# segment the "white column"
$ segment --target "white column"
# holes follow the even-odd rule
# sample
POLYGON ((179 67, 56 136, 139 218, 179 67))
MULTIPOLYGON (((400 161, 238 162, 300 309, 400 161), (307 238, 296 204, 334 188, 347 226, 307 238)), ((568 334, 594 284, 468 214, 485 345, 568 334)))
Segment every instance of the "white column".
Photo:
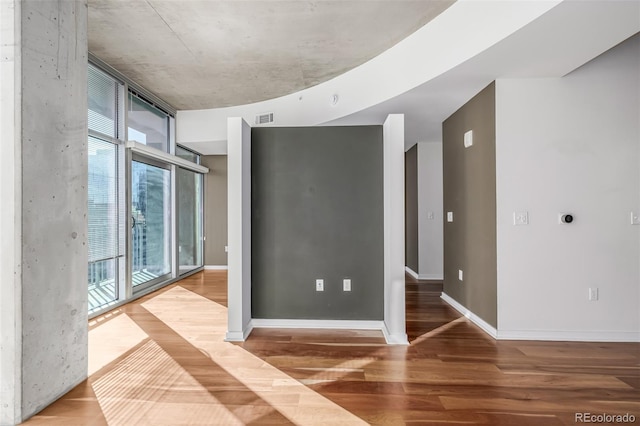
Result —
POLYGON ((251 331, 251 181, 251 127, 241 118, 228 118, 228 140, 227 144, 228 178, 228 325, 225 341, 244 341, 251 331))
POLYGON ((405 281, 404 200, 405 196, 404 181, 404 114, 391 114, 387 118, 383 126, 384 223, 384 331, 387 342, 391 344, 408 344, 405 321, 405 281))

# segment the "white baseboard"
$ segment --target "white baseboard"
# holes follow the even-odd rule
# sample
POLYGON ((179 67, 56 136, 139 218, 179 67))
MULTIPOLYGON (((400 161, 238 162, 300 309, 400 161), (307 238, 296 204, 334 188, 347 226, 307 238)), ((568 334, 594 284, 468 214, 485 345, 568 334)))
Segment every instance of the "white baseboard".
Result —
POLYGON ((409 267, 407 266, 405 266, 405 271, 411 276, 415 279, 419 279, 419 275, 409 267))
POLYGON ((442 281, 443 279, 443 275, 441 274, 420 274, 418 279, 421 280, 438 280, 442 281))
POLYGON ((472 312, 455 300, 443 292, 440 297, 448 304, 479 327, 488 334, 496 340, 498 335, 496 328, 492 326, 472 312))
POLYGON ((520 330, 516 331, 508 330, 498 330, 498 340, 527 340, 550 341, 568 341, 591 342, 640 342, 640 332, 600 331, 582 331, 548 330, 520 330))
POLYGON ((392 334, 388 329, 385 323, 383 321, 382 327, 382 331, 386 341, 390 345, 409 345, 408 337, 406 333, 398 334, 392 334))
POLYGON ((228 342, 244 342, 252 332, 254 327, 251 320, 249 322, 243 331, 234 331, 236 332, 227 331, 224 340, 228 342))
POLYGON ((640 342, 640 332, 602 331, 583 331, 561 330, 497 330, 446 294, 442 293, 441 297, 444 301, 478 326, 489 335, 498 340, 562 341, 591 342, 630 342, 635 343, 640 342))
POLYGON ((296 319, 258 319, 254 318, 251 322, 252 328, 282 328, 305 329, 326 329, 357 330, 377 330, 382 332, 387 343, 391 345, 399 345, 408 344, 407 335, 399 336, 390 334, 387 329, 383 321, 353 320, 318 320, 296 319))
POLYGON ((416 280, 443 280, 443 274, 419 274, 417 273, 407 266, 405 266, 405 271, 416 280))
POLYGON ((225 265, 205 265, 204 268, 206 270, 227 270, 229 266, 225 265))

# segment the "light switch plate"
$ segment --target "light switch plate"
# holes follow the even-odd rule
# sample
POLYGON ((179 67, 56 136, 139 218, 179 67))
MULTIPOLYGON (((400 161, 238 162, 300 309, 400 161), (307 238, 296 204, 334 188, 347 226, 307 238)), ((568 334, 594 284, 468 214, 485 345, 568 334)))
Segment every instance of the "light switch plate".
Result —
POLYGON ((473 130, 468 130, 464 135, 464 147, 467 148, 471 147, 473 144, 473 130))
POLYGON ((322 279, 316 279, 316 291, 320 291, 318 292, 324 291, 324 280, 322 279))
POLYGON ((631 212, 631 224, 634 225, 640 225, 640 214, 637 212, 631 212))
POLYGON ((527 211, 517 211, 513 213, 513 224, 516 225, 527 225, 529 224, 529 220, 528 213, 527 211))
POLYGON ((459 281, 463 281, 463 271, 461 270, 457 271, 459 272, 458 277, 459 281))
POLYGON ((447 212, 447 222, 453 222, 453 212, 447 212))

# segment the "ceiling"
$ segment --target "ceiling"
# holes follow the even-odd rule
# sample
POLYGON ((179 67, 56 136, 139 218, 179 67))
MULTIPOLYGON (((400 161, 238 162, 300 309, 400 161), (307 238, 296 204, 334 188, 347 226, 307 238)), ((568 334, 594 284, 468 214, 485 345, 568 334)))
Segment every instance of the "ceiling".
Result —
POLYGON ((253 1, 185 0, 89 0, 89 50, 96 56, 179 110, 207 109, 251 103, 290 94, 329 80, 365 62, 391 47, 430 21, 450 6, 456 0, 383 0, 291 1, 257 0, 253 1))
POLYGON ((382 124, 389 113, 405 115, 405 150, 419 142, 441 142, 441 122, 489 83, 499 78, 544 78, 564 76, 640 30, 640 0, 559 0, 537 1, 472 0, 348 0, 336 1, 232 0, 89 0, 89 49, 91 53, 178 109, 178 142, 205 155, 226 154, 227 117, 242 117, 251 124, 258 113, 273 112, 277 126, 382 124), (525 18, 538 9, 542 13, 528 22, 525 18))

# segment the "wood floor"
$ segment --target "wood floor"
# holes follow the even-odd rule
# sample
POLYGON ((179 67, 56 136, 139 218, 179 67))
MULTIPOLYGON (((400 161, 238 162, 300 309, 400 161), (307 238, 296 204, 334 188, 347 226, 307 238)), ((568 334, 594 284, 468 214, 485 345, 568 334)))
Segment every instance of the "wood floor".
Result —
POLYGON ((576 425, 576 413, 622 415, 630 413, 640 425, 640 344, 494 341, 439 299, 441 284, 419 283, 407 278, 407 328, 411 346, 387 346, 380 332, 368 331, 289 330, 255 329, 246 343, 236 344, 222 342, 226 327, 226 272, 204 271, 94 320, 90 324, 90 378, 24 424, 31 425, 267 425, 271 424, 332 425, 476 424, 485 425, 576 425))

